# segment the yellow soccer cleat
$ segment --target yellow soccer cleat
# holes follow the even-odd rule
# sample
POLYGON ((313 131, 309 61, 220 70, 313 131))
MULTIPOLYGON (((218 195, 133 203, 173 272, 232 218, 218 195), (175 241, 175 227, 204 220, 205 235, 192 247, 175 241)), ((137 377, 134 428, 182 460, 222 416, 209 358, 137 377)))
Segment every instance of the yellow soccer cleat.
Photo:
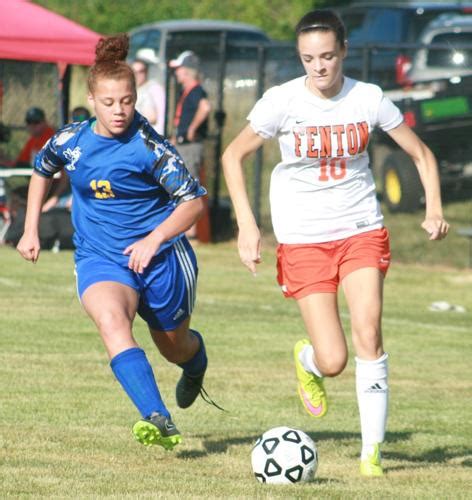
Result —
POLYGON ((383 470, 381 464, 381 459, 380 448, 379 444, 374 445, 374 449, 373 453, 368 455, 366 459, 361 460, 360 467, 360 474, 365 477, 383 477, 383 470))
POLYGON ((306 339, 296 342, 294 349, 294 356, 297 379, 298 379, 298 393, 305 409, 311 417, 322 418, 327 412, 327 398, 323 383, 323 378, 305 370, 299 358, 300 353, 306 345, 310 345, 310 342, 306 339))
POLYGON ((175 425, 170 418, 164 416, 154 412, 150 417, 139 421, 133 426, 133 433, 137 441, 146 446, 158 445, 167 450, 171 450, 182 441, 180 434, 175 425))

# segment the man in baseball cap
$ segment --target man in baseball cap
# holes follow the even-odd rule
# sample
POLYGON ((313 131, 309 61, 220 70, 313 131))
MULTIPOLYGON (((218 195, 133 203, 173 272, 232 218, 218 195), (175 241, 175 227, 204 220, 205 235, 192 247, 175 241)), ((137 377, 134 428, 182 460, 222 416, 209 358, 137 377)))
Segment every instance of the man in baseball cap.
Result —
MULTIPOLYGON (((199 178, 203 162, 203 142, 207 135, 208 127, 208 118, 211 108, 206 92, 200 83, 199 74, 200 61, 194 52, 188 50, 183 52, 176 58, 169 62, 169 66, 174 69, 176 80, 181 85, 181 90, 175 110, 171 142, 176 145, 187 169, 194 178, 199 178)), ((198 239, 197 228, 196 224, 185 233, 189 239, 198 239)))
POLYGON ((199 59, 193 51, 188 50, 181 53, 177 58, 170 61, 169 66, 174 69, 181 67, 185 67, 190 69, 199 70, 200 63, 199 59))

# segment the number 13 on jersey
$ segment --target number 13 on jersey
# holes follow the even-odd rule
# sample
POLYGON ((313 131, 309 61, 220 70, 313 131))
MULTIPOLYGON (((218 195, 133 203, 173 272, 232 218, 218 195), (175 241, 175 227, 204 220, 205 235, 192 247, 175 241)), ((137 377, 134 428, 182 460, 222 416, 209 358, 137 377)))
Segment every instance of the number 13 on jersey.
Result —
POLYGON ((114 198, 115 196, 112 190, 110 181, 106 180, 93 180, 89 183, 91 188, 95 194, 95 198, 103 199, 114 198))

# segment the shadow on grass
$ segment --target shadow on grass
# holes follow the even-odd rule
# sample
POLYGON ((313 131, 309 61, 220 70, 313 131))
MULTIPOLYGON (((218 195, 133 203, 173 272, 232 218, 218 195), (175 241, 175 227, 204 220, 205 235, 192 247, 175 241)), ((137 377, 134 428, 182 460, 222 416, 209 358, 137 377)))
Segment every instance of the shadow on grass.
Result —
POLYGON ((385 451, 382 455, 386 458, 406 462, 408 462, 404 465, 389 467, 389 470, 398 470, 409 469, 412 467, 421 467, 433 464, 447 464, 452 466, 467 467, 472 467, 472 449, 461 446, 452 447, 454 446, 444 447, 437 447, 419 454, 415 454, 392 452, 385 451), (447 463, 454 459, 454 463, 447 463))
MULTIPOLYGON (((231 438, 215 439, 208 439, 208 436, 202 436, 203 450, 188 450, 177 453, 179 458, 197 458, 213 454, 221 454, 226 452, 230 446, 239 445, 252 446, 261 434, 247 436, 231 438)), ((326 431, 324 432, 306 432, 316 443, 333 440, 338 441, 360 441, 360 434, 353 432, 336 432, 326 431)), ((389 432, 386 437, 386 441, 392 443, 392 442, 407 441, 411 438, 412 432, 389 432)))
MULTIPOLYGON (((339 432, 326 431, 322 432, 306 432, 315 442, 324 441, 336 440, 337 441, 356 441, 356 442, 360 440, 360 433, 354 432, 339 432)), ((403 432, 387 432, 385 440, 388 443, 392 443, 410 440, 413 432, 405 431, 403 432)))
POLYGON ((207 439, 203 435, 203 443, 204 450, 190 450, 181 452, 178 454, 179 458, 196 458, 212 454, 218 454, 225 453, 231 445, 251 445, 258 439, 259 435, 252 435, 252 436, 229 438, 218 440, 207 439))

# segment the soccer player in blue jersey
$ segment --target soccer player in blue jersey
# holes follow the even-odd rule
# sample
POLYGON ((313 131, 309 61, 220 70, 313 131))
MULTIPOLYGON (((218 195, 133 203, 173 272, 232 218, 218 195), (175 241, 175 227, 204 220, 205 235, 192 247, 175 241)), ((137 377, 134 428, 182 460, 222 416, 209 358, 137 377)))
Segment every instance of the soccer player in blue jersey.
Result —
POLYGON ((27 261, 37 262, 40 251, 38 224, 42 205, 54 174, 64 169, 69 176, 73 195, 72 219, 74 227, 75 259, 78 292, 82 305, 97 327, 109 356, 111 369, 143 417, 132 427, 136 439, 146 445, 158 444, 169 450, 182 441, 181 437, 161 396, 150 363, 133 336, 132 325, 136 313, 147 322, 151 335, 160 352, 167 360, 180 366, 184 370, 176 388, 176 399, 179 407, 190 407, 200 392, 207 363, 204 341, 198 332, 189 328, 195 297, 197 266, 195 255, 184 234, 202 214, 204 189, 188 172, 174 147, 154 130, 135 109, 136 85, 132 69, 125 63, 129 40, 125 34, 100 40, 97 45, 95 65, 90 68, 88 79, 89 101, 95 112, 95 117, 81 123, 72 123, 59 130, 38 155, 30 183, 24 233, 16 248, 27 261))

